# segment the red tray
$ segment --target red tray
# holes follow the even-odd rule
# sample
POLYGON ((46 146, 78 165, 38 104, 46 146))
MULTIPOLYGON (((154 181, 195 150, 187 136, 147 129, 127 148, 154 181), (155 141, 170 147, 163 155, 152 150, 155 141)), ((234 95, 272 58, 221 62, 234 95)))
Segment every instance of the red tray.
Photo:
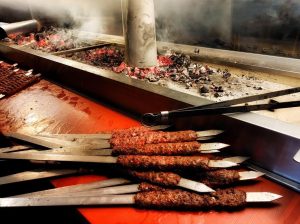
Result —
MULTIPOLYGON (((31 130, 52 133, 93 133, 101 131, 107 131, 120 128, 125 128, 140 125, 137 121, 117 111, 105 106, 82 97, 46 81, 41 82, 7 99, 0 101, 0 126, 2 131, 31 130)), ((258 182, 252 185, 242 186, 238 188, 248 191, 268 191, 285 196, 276 203, 267 206, 257 207, 251 206, 241 211, 229 212, 216 211, 200 212, 160 211, 138 209, 130 207, 96 208, 78 208, 79 212, 91 223, 120 224, 120 223, 137 224, 175 224, 199 224, 208 223, 221 224, 228 223, 232 224, 239 223, 247 224, 260 223, 300 223, 300 199, 299 194, 282 186, 261 177, 258 182)), ((62 178, 51 182, 57 187, 105 179, 105 176, 85 175, 86 176, 62 178)))

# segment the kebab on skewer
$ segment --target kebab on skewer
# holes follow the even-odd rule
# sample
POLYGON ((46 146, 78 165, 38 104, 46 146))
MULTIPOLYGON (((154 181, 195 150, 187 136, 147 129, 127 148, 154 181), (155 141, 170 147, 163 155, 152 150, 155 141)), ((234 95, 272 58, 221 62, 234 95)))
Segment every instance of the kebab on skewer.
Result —
MULTIPOLYGON (((60 139, 73 141, 79 139, 103 139, 110 140, 118 138, 127 138, 134 137, 143 136, 151 132, 158 132, 159 130, 163 130, 168 128, 171 126, 167 125, 160 125, 158 126, 148 127, 142 126, 138 127, 134 127, 112 131, 111 133, 107 133, 87 134, 39 134, 39 136, 45 137, 60 138, 60 139)), ((208 130, 206 131, 200 131, 196 132, 197 138, 201 138, 215 136, 220 134, 224 132, 220 130, 208 130)))
POLYGON ((217 168, 227 168, 236 166, 247 159, 246 157, 234 157, 226 158, 219 160, 214 160, 204 156, 152 156, 130 155, 122 155, 117 157, 107 156, 90 156, 70 155, 48 154, 43 154, 29 153, 23 152, 25 153, 0 153, 0 159, 28 160, 42 161, 69 162, 96 163, 117 164, 125 168, 134 169, 148 169, 169 170, 182 169, 211 170, 217 168))
MULTIPOLYGON (((181 132, 149 132, 147 136, 139 136, 130 138, 116 137, 113 144, 113 150, 101 155, 135 154, 152 155, 189 155, 201 152, 204 153, 211 153, 220 152, 217 150, 227 147, 227 144, 219 143, 208 143, 202 144, 196 141, 187 142, 194 138, 190 135, 192 131, 183 131, 181 132)), ((17 133, 11 133, 5 135, 35 144, 50 148, 59 148, 63 147, 65 152, 85 150, 89 150, 106 148, 111 145, 105 140, 99 140, 96 142, 92 140, 87 141, 84 143, 73 142, 60 139, 53 139, 45 137, 40 137, 17 133)))
MULTIPOLYGON (((235 183, 245 180, 256 179, 264 174, 260 172, 249 171, 239 172, 235 170, 222 170, 222 172, 214 171, 209 171, 209 176, 215 174, 213 178, 208 178, 200 179, 201 183, 184 178, 179 175, 175 173, 169 172, 159 172, 149 171, 145 172, 137 171, 129 171, 130 175, 141 181, 147 181, 147 183, 136 184, 126 185, 114 187, 110 187, 98 189, 94 189, 87 191, 75 192, 65 192, 64 195, 67 196, 92 196, 120 194, 133 193, 140 191, 145 191, 165 189, 162 187, 173 188, 178 188, 178 187, 200 193, 204 193, 215 192, 210 188, 206 186, 211 186, 218 187, 235 183), (225 175, 228 178, 224 179, 225 175)), ((63 196, 58 192, 57 196, 63 196)))
POLYGON ((201 195, 196 193, 189 192, 181 190, 174 190, 167 189, 163 190, 145 191, 136 194, 126 195, 101 196, 97 197, 91 196, 57 197, 30 197, 0 198, 0 207, 30 207, 53 206, 75 206, 108 205, 125 205, 134 204, 138 207, 144 208, 165 209, 181 209, 186 210, 191 209, 204 210, 221 208, 226 210, 227 209, 242 208, 246 207, 247 203, 254 202, 269 202, 281 198, 282 196, 273 193, 265 192, 246 192, 235 189, 229 189, 221 190, 208 194, 201 195))
MULTIPOLYGON (((139 184, 123 185, 124 184, 128 184, 132 181, 122 178, 116 178, 107 180, 97 181, 85 184, 80 184, 57 188, 28 193, 27 194, 17 195, 19 198, 24 196, 29 197, 56 196, 62 196, 66 194, 81 192, 87 192, 85 196, 93 196, 94 193, 96 197, 97 196, 107 194, 117 194, 134 193, 132 192, 127 192, 133 189, 137 189, 140 191, 152 190, 159 189, 159 186, 172 187, 178 187, 178 184, 181 177, 177 174, 169 172, 156 172, 150 171, 146 172, 136 171, 129 171, 132 176, 141 181, 147 181, 148 183, 143 182, 139 184), (156 188, 151 187, 156 185, 156 188), (114 187, 118 185, 118 188, 114 187)), ((225 170, 221 170, 211 171, 207 171, 207 176, 213 176, 213 178, 204 177, 200 180, 209 186, 219 186, 232 184, 237 183, 240 181, 248 180, 252 180, 258 178, 264 174, 260 172, 250 171, 245 171, 239 172, 235 170, 225 170)))
MULTIPOLYGON (((26 152, 47 153, 51 153, 69 155, 75 155, 106 156, 115 155, 113 156, 124 155, 163 155, 170 156, 193 155, 213 153, 218 153, 220 149, 223 149, 229 146, 229 145, 222 143, 203 143, 201 144, 197 142, 185 142, 183 143, 165 143, 151 144, 147 144, 143 146, 130 147, 126 149, 124 148, 105 149, 99 150, 89 150, 91 149, 82 150, 81 148, 71 147, 59 148, 43 150, 32 149, 24 150, 20 147, 20 153, 26 152)), ((8 152, 19 151, 14 149, 8 149, 4 152, 8 152)))
POLYGON ((115 130, 110 133, 106 133, 86 134, 40 134, 37 136, 56 138, 73 141, 77 139, 104 139, 108 140, 112 138, 119 137, 134 137, 142 135, 146 132, 161 130, 169 128, 171 126, 165 125, 159 125, 161 126, 145 127, 146 126, 133 127, 125 129, 115 130))
MULTIPOLYGON (((207 171, 203 173, 202 178, 196 178, 203 183, 208 186, 214 187, 218 187, 226 185, 227 186, 231 184, 237 183, 240 181, 255 179, 265 174, 260 172, 252 171, 244 171, 240 172, 236 170, 232 170, 220 169, 221 170, 207 171)), ((177 187, 186 183, 188 183, 186 180, 176 173, 170 172, 146 171, 138 171, 128 170, 128 174, 137 179, 141 181, 146 181, 150 183, 155 184, 162 186, 169 187, 177 187)))
POLYGON ((31 84, 36 82, 40 80, 40 74, 37 74, 33 75, 33 70, 25 71, 17 68, 17 64, 12 65, 5 63, 2 61, 0 61, 0 99, 14 94, 15 93, 31 84))
POLYGON ((89 138, 85 139, 77 139, 69 140, 50 137, 40 136, 31 135, 22 133, 5 133, 6 136, 11 137, 25 141, 28 141, 35 144, 50 148, 55 148, 72 146, 76 146, 83 145, 81 147, 87 149, 89 144, 90 149, 97 149, 115 147, 131 146, 148 144, 153 143, 169 143, 180 142, 197 141, 201 137, 205 137, 205 138, 216 135, 221 133, 223 131, 215 130, 205 131, 201 132, 189 131, 167 132, 159 131, 150 131, 148 127, 138 128, 145 131, 132 131, 136 129, 115 132, 116 134, 108 140, 102 139, 89 138))
POLYGON ((93 150, 89 149, 82 150, 81 148, 77 148, 76 146, 72 147, 57 148, 44 150, 34 149, 33 147, 25 146, 20 145, 20 146, 9 147, 0 149, 0 152, 18 152, 16 151, 25 152, 50 153, 77 155, 97 155, 101 156, 118 155, 196 155, 200 153, 214 153, 221 152, 218 150, 228 147, 229 145, 222 143, 210 143, 188 142, 183 142, 181 143, 168 143, 148 144, 141 146, 133 146, 126 148, 116 147, 112 149, 93 150))

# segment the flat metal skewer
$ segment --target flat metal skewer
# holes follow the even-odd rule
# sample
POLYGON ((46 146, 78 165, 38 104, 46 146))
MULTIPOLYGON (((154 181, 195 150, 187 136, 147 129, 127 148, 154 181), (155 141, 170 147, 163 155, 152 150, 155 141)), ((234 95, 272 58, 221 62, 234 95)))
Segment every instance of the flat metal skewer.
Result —
MULTIPOLYGON (((0 159, 28 160, 44 161, 67 162, 97 163, 117 163, 124 167, 133 168, 144 168, 145 163, 141 162, 147 159, 149 168, 160 168, 164 167, 169 169, 177 167, 185 166, 185 168, 190 167, 195 169, 196 167, 201 168, 207 167, 214 168, 226 168, 231 167, 238 166, 238 163, 230 161, 233 159, 229 158, 220 160, 205 160, 207 164, 202 163, 202 159, 200 159, 204 157, 194 156, 185 157, 179 156, 124 156, 115 157, 109 156, 90 156, 70 155, 48 154, 26 153, 0 153, 0 159), (166 161, 169 161, 171 157, 178 162, 175 164, 171 163, 171 164, 166 163, 166 161), (181 164, 182 160, 183 159, 190 164, 181 164), (133 162, 132 159, 138 161, 138 163, 133 162)), ((240 159, 237 157, 233 157, 235 161, 244 162, 247 158, 242 156, 240 159)))
POLYGON ((0 185, 12 184, 13 183, 18 183, 26 181, 41 179, 49 178, 54 177, 63 176, 71 174, 75 174, 80 172, 80 170, 74 169, 54 169, 44 170, 38 169, 40 170, 26 171, 22 172, 5 176, 0 177, 0 185))
MULTIPOLYGON (((87 197, 83 196, 75 197, 52 197, 30 198, 22 197, 24 198, 0 198, 0 207, 31 207, 54 206, 84 206, 107 205, 122 205, 137 204, 143 207, 148 207, 154 208, 160 202, 154 201, 144 201, 143 198, 147 198, 148 194, 155 196, 161 200, 161 203, 163 203, 165 208, 174 208, 174 203, 167 204, 165 200, 166 200, 164 192, 154 191, 156 192, 143 192, 135 194, 123 195, 116 195, 93 197, 87 197)), ((246 197, 244 202, 249 203, 256 203, 260 202, 262 203, 271 202, 278 199, 283 196, 276 194, 268 192, 246 192, 246 197)), ((177 191, 173 191, 169 191, 172 195, 172 202, 175 202, 177 207, 182 206, 184 209, 189 203, 183 201, 177 197, 176 196, 177 191), (178 201, 176 200, 181 200, 180 202, 178 201)), ((199 209, 206 208, 205 204, 201 204, 199 201, 199 204, 193 204, 193 208, 197 208, 199 209)))

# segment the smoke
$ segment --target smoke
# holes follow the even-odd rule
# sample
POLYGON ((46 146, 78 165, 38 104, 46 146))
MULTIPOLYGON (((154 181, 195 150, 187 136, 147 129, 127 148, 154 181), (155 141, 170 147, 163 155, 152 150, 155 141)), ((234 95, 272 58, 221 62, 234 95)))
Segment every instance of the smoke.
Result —
MULTIPOLYGON (((230 44, 234 35, 282 39, 289 38, 299 38, 300 28, 300 4, 299 0, 200 0, 154 0, 155 6, 157 33, 157 39, 162 41, 193 44, 197 45, 222 46, 230 44)), ((12 17, 17 17, 18 21, 22 15, 25 19, 37 18, 51 18, 63 26, 71 26, 80 30, 118 35, 122 35, 122 27, 121 0, 11 0, 0 0, 0 22, 5 16, 7 21, 12 17)))
POLYGON ((219 41, 229 41, 231 37, 231 8, 232 0, 200 0, 202 1, 194 0, 155 0, 157 21, 157 32, 159 40, 166 41, 179 42, 183 40, 188 43, 197 44, 203 41, 219 39, 219 41))
POLYGON ((156 23, 158 40, 165 41, 217 47, 230 47, 232 39, 236 36, 241 36, 270 39, 292 39, 299 38, 300 34, 300 4, 299 0, 155 0, 156 14, 157 19, 156 23))
POLYGON ((0 3, 0 14, 4 15, 7 17, 12 17, 12 14, 5 15, 5 11, 3 9, 9 9, 13 12, 26 12, 30 17, 43 20, 47 18, 47 21, 54 21, 60 25, 65 26, 71 26, 80 30, 102 33, 114 31, 109 29, 109 24, 113 23, 117 24, 120 23, 120 27, 122 26, 121 15, 121 0, 116 0, 109 2, 106 0, 86 0, 82 1, 78 0, 50 0, 46 1, 36 0, 1 0, 0 3))

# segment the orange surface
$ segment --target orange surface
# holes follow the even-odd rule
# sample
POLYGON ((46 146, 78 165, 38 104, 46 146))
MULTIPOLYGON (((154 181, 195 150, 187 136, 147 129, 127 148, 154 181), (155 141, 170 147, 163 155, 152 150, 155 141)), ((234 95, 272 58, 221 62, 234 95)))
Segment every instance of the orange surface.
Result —
MULTIPOLYGON (((0 126, 2 131, 21 130, 28 130, 33 132, 66 133, 94 133, 96 132, 140 125, 138 122, 120 113, 100 104, 84 98, 46 81, 41 82, 9 98, 0 101, 0 126)), ((241 211, 229 212, 212 211, 208 212, 190 212, 141 210, 129 207, 99 208, 79 208, 79 210, 88 221, 95 224, 101 223, 110 224, 124 223, 133 224, 144 224, 175 223, 179 224, 232 223, 254 224, 255 223, 300 223, 300 199, 299 194, 286 188, 265 179, 261 178, 260 181, 252 185, 241 186, 240 188, 249 191, 267 191, 280 194, 285 196, 276 203, 261 207, 249 207, 241 211)), ((105 179, 107 177, 92 175, 56 179, 52 183, 57 187, 105 179)))

